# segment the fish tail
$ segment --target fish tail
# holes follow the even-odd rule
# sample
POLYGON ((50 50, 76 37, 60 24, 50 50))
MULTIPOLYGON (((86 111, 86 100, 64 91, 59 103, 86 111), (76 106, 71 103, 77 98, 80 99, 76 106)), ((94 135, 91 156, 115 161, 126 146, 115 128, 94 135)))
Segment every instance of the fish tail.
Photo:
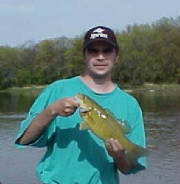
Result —
POLYGON ((137 160, 138 157, 145 156, 148 154, 148 150, 146 148, 139 146, 135 144, 132 144, 131 150, 127 152, 127 156, 132 160, 137 160))

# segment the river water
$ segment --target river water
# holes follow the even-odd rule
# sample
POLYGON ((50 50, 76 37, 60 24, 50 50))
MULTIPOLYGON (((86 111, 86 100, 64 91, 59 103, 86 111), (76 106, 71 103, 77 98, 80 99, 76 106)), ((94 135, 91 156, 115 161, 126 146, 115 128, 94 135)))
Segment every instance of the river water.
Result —
MULTIPOLYGON (((147 91, 140 90, 138 91, 131 92, 138 100, 143 110, 144 115, 145 127, 147 138, 147 144, 151 152, 148 157, 148 169, 140 172, 134 175, 124 175, 120 173, 121 184, 179 184, 180 179, 179 177, 180 165, 179 152, 180 148, 179 143, 179 136, 180 94, 178 90, 154 91, 153 90, 147 91)), ((35 92, 15 93, 0 92, 0 165, 0 183, 5 184, 39 184, 39 183, 35 175, 35 168, 37 163, 43 154, 45 150, 44 148, 34 148, 18 149, 14 146, 14 142, 19 126, 20 121, 24 119, 28 110, 34 99, 39 91, 35 92)))

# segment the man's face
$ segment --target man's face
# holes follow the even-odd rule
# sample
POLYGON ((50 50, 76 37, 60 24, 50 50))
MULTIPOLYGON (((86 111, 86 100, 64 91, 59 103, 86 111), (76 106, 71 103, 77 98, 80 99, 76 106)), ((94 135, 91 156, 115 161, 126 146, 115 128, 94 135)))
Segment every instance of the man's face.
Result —
POLYGON ((87 73, 91 76, 97 78, 104 78, 111 75, 112 70, 117 57, 116 51, 113 47, 106 43, 101 41, 96 41, 98 42, 93 43, 85 49, 84 56, 84 61, 86 65, 86 73, 87 73))

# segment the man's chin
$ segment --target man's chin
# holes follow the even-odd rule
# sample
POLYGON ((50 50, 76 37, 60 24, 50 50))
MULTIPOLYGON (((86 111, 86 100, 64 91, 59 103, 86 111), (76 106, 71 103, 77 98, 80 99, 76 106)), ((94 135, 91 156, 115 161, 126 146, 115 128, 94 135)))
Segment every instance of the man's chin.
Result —
POLYGON ((92 78, 99 79, 103 79, 109 77, 110 73, 108 72, 91 72, 91 74, 90 74, 92 78))

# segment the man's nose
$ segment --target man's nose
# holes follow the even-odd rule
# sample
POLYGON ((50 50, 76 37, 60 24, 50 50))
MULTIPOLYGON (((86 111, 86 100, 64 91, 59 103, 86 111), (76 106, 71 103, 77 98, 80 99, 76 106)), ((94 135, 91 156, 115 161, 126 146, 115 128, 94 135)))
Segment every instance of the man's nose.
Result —
POLYGON ((102 51, 99 51, 97 57, 97 59, 102 60, 104 59, 104 55, 102 51))

